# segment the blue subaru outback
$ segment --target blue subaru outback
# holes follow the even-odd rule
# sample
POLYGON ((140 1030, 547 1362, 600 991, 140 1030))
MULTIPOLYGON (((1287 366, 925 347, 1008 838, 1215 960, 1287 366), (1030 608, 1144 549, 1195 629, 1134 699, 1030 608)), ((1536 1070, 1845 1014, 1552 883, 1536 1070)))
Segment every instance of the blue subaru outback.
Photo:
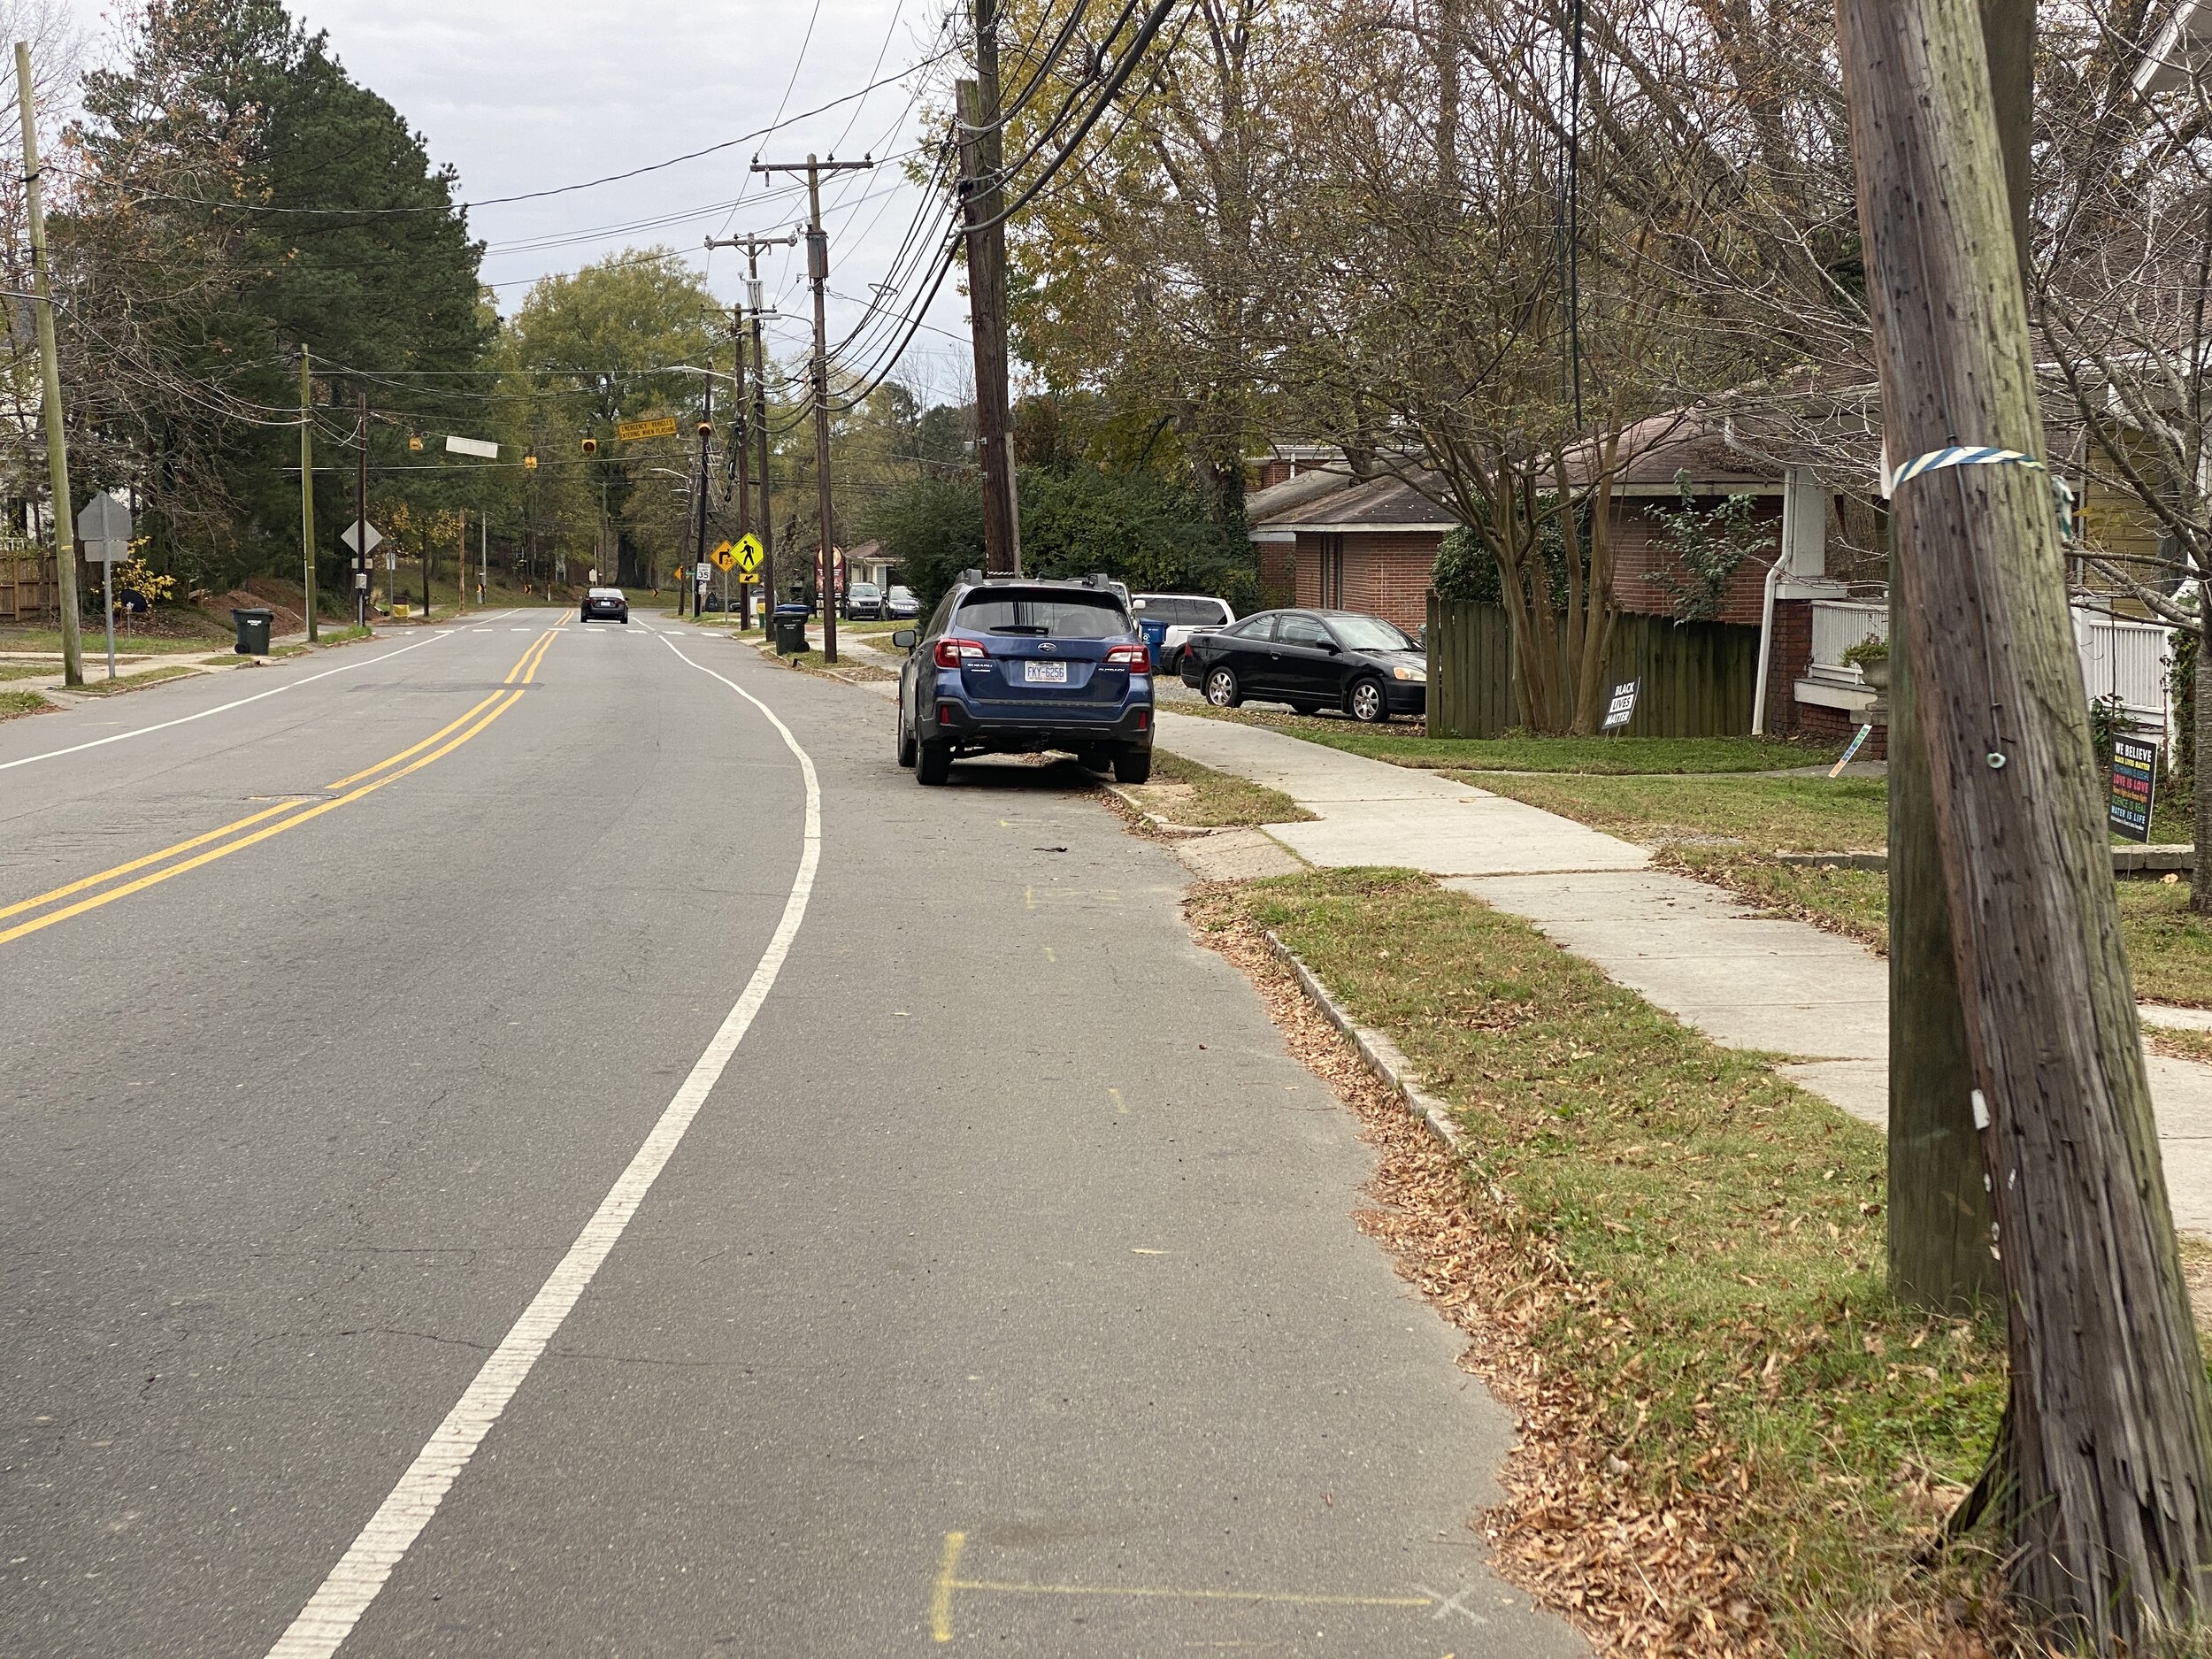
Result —
POLYGON ((943 784, 955 757, 979 754, 1066 751, 1096 771, 1110 768, 1118 782, 1143 783, 1150 774, 1155 714, 1150 655, 1118 585, 1097 574, 1077 580, 992 578, 970 570, 954 584, 921 630, 898 630, 892 641, 909 651, 900 684, 897 757, 925 785, 943 784))

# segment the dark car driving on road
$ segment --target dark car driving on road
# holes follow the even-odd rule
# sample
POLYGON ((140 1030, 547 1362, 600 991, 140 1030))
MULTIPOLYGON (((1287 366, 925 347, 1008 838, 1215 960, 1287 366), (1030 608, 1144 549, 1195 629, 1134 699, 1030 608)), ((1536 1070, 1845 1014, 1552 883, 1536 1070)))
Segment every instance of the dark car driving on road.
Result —
POLYGON ((580 620, 586 622, 597 618, 613 618, 627 625, 629 617, 626 594, 618 588, 594 587, 588 589, 581 606, 580 620))
POLYGON ((922 628, 897 630, 892 642, 908 651, 900 685, 896 755, 926 786, 944 783, 956 757, 985 753, 1070 752, 1096 771, 1110 766, 1118 782, 1143 783, 1151 774, 1154 704, 1149 652, 1119 591, 1102 575, 1074 580, 987 579, 971 570, 955 583, 922 628))
POLYGON ((1383 618, 1362 613, 1329 610, 1286 610, 1257 613, 1218 632, 1198 634, 1190 638, 1182 657, 1181 679, 1217 706, 1234 709, 1246 700, 1285 703, 1301 714, 1338 709, 1361 722, 1379 723, 1395 715, 1425 714, 1425 652, 1407 633, 1383 618))

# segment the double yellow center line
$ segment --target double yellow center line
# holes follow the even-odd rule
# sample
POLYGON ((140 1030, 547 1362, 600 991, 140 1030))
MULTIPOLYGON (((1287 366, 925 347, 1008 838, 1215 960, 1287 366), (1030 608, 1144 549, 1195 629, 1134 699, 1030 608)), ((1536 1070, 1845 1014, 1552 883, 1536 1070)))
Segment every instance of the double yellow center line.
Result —
POLYGON ((27 899, 0 907, 1 946, 249 848, 358 800, 440 759, 478 734, 521 699, 559 629, 541 634, 508 673, 503 686, 457 718, 425 739, 370 767, 329 784, 332 797, 310 803, 295 800, 280 803, 211 831, 27 899), (27 918, 4 926, 16 916, 27 918))

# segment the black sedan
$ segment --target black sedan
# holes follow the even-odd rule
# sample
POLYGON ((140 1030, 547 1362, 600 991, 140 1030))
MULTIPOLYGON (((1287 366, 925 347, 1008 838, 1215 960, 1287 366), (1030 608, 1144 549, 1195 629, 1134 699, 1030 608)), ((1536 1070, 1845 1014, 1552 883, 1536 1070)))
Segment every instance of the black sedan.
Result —
POLYGON ((1192 635, 1183 656, 1180 678, 1217 706, 1233 709, 1247 700, 1285 703, 1303 715, 1335 708, 1364 723, 1381 723, 1394 715, 1422 716, 1425 711, 1426 664, 1425 652, 1407 633, 1383 618, 1345 611, 1262 611, 1218 632, 1192 635))
POLYGON ((626 597, 621 589, 610 588, 593 588, 588 589, 581 606, 580 620, 586 622, 597 618, 610 618, 618 620, 627 626, 629 616, 626 597))

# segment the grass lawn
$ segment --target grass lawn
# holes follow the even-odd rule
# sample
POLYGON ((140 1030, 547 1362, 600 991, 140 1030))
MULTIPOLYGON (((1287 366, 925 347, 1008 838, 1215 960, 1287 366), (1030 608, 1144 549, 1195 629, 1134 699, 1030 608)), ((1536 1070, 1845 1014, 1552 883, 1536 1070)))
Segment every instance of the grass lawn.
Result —
POLYGON ((59 673, 59 664, 50 665, 33 664, 0 664, 0 682, 33 678, 46 677, 59 673))
MULTIPOLYGON (((131 634, 119 629, 116 644, 119 656, 168 655, 207 651, 212 643, 232 637, 227 631, 216 630, 183 636, 131 634)), ((58 654, 64 649, 58 629, 0 629, 0 651, 58 654)), ((96 625, 86 626, 80 638, 84 662, 89 666, 96 660, 104 663, 105 634, 96 625)))
MULTIPOLYGON (((1883 848, 1886 839, 1886 783, 1879 779, 1509 777, 1484 774, 1465 779, 1493 791, 1626 838, 1663 846, 1663 863, 1886 950, 1886 876, 1880 872, 1780 864, 1771 856, 1778 851, 1838 852, 1883 848)), ((2188 914, 2186 886, 2127 879, 2118 883, 2123 927, 2139 996, 2193 1006, 2212 1005, 2212 927, 2188 914)), ((2153 839, 2189 839, 2185 801, 2154 820, 2153 839)))
POLYGON ((57 706, 48 702, 37 693, 24 691, 0 691, 0 721, 50 710, 57 706))
POLYGON ((1155 749, 1151 782, 1126 789, 1147 811, 1171 823, 1193 827, 1249 827, 1269 823, 1304 821, 1314 816, 1281 792, 1155 749))
POLYGON ((1271 708, 1214 709, 1209 705, 1176 703, 1174 710, 1240 721, 1373 758, 1414 767, 1608 774, 1638 774, 1759 772, 1832 764, 1841 750, 1771 739, 1746 737, 1690 739, 1509 736, 1494 739, 1430 739, 1417 723, 1395 722, 1381 726, 1363 726, 1346 718, 1302 716, 1271 708))
MULTIPOLYGON (((1471 1312, 1515 1328, 1566 1404, 1545 1417, 1570 1440, 1560 1480, 1543 1486, 1499 1542, 1539 1571, 1579 1550, 1640 1600, 1613 1540, 1650 1540, 1680 1652, 1869 1652, 1867 1625, 1932 1630, 1954 1581, 1914 1571, 1911 1554, 1977 1471, 1997 1424, 2004 1388, 2001 1333, 1993 1324, 1930 1318, 1890 1304, 1884 1288, 1883 1135, 1782 1081, 1753 1056, 1715 1047, 1515 919, 1407 872, 1369 870, 1304 874, 1215 894, 1194 907, 1201 929, 1240 918, 1279 932, 1360 1020, 1391 1033, 1465 1129, 1474 1221, 1471 1312), (1725 1599, 1709 1599, 1678 1568, 1683 1555, 1728 1563, 1725 1599)), ((1467 1290, 1457 1282, 1429 1288, 1458 1300, 1467 1290)))
POLYGON ((1469 774, 1463 780, 1624 837, 1642 841, 1728 839, 1763 852, 1880 849, 1886 836, 1886 783, 1881 779, 1605 777, 1526 778, 1469 774))

